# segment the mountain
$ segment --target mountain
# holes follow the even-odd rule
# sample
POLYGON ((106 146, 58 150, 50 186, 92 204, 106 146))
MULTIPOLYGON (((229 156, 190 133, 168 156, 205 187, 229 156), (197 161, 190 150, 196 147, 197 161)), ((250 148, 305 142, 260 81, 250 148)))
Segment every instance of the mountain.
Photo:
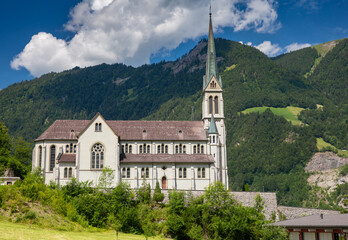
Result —
MULTIPOLYGON (((227 144, 230 186, 235 190, 246 189, 247 183, 252 190, 261 191, 277 191, 280 204, 301 205, 306 200, 309 187, 306 183, 307 176, 303 168, 314 153, 318 151, 316 144, 318 137, 340 149, 348 148, 348 100, 345 96, 347 89, 347 38, 336 42, 328 47, 324 45, 303 49, 271 59, 255 48, 235 42, 222 39, 215 40, 219 72, 223 80, 226 124, 228 134, 227 144), (305 109, 298 117, 305 125, 301 127, 292 125, 281 116, 277 116, 268 110, 262 113, 240 114, 244 109, 264 106, 277 108, 289 106, 301 107, 305 109)), ((202 77, 205 71, 206 48, 207 42, 203 40, 187 54, 175 61, 140 66, 136 68, 119 64, 108 65, 104 64, 92 67, 74 69, 58 73, 50 73, 30 81, 23 81, 0 91, 0 119, 9 129, 11 135, 24 137, 27 141, 32 141, 57 119, 91 119, 98 111, 107 119, 145 119, 168 120, 190 120, 193 116, 196 120, 201 118, 201 99, 202 77)))

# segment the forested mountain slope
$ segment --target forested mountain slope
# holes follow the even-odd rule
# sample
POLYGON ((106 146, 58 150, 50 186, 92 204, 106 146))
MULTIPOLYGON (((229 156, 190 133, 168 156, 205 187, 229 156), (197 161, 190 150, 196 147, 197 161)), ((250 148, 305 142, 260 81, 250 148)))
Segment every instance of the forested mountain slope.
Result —
MULTIPOLYGON (((247 183, 252 190, 278 191, 280 203, 292 205, 302 205, 305 201, 308 188, 304 171, 304 165, 317 150, 316 139, 321 138, 339 148, 347 148, 348 119, 347 82, 347 39, 340 41, 323 55, 317 48, 306 48, 271 59, 253 47, 222 39, 216 39, 217 60, 223 83, 225 115, 228 134, 227 144, 230 186, 235 190, 241 190, 247 183), (273 115, 269 110, 263 113, 239 114, 244 109, 257 106, 284 107, 291 105, 306 108, 299 116, 305 127, 293 126, 282 117, 273 115), (319 111, 316 104, 324 105, 319 111)), ((162 62, 135 68, 119 64, 109 65, 105 64, 81 69, 77 68, 59 73, 50 73, 36 79, 12 85, 0 92, 0 119, 9 129, 12 136, 22 136, 31 142, 56 119, 91 119, 98 111, 107 119, 127 119, 190 120, 193 106, 195 121, 201 118, 201 98, 202 78, 205 72, 206 41, 202 41, 188 54, 173 62, 162 62)))

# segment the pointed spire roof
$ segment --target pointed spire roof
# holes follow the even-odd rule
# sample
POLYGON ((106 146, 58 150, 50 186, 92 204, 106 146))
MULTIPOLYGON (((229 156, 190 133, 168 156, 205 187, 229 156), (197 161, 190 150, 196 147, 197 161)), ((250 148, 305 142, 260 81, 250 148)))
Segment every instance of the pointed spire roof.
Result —
POLYGON ((213 114, 211 114, 210 126, 209 129, 208 133, 211 134, 216 134, 218 133, 215 121, 213 114))
POLYGON ((221 80, 218 75, 216 59, 216 55, 214 39, 212 23, 211 12, 210 10, 209 17, 209 27, 208 44, 207 51, 206 70, 206 74, 204 80, 204 88, 206 88, 210 81, 213 76, 214 76, 219 83, 222 88, 221 80))

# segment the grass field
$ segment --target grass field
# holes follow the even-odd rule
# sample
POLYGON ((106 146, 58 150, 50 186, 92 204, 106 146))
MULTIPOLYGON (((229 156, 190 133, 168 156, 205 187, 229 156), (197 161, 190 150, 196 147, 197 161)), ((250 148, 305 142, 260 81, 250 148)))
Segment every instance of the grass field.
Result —
POLYGON ((347 159, 348 155, 348 151, 343 151, 339 149, 338 149, 334 146, 329 143, 325 142, 322 138, 317 138, 317 147, 320 151, 321 150, 325 148, 330 147, 333 149, 336 149, 337 150, 337 154, 342 157, 346 157, 347 159))
MULTIPOLYGON (((0 220, 0 239, 3 240, 66 240, 116 240, 116 235, 114 231, 94 232, 77 232, 61 231, 42 228, 34 225, 22 224, 9 222, 5 220, 0 220)), ((146 238, 144 236, 138 235, 119 233, 118 240, 143 240, 146 238)), ((165 238, 147 238, 152 240, 157 239, 163 239, 165 238)))
POLYGON ((245 109, 242 113, 245 114, 256 112, 262 113, 267 110, 265 109, 270 109, 273 113, 274 115, 283 116, 286 120, 290 121, 293 125, 299 125, 303 124, 299 119, 298 121, 297 115, 305 108, 302 108, 289 106, 285 108, 264 107, 257 107, 245 109))

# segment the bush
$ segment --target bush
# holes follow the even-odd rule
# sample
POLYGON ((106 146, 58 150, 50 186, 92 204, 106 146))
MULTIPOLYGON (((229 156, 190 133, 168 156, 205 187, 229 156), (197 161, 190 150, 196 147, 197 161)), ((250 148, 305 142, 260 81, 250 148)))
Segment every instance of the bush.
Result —
POLYGON ((153 198, 154 201, 158 203, 162 202, 164 199, 164 195, 161 191, 158 180, 156 183, 156 187, 154 191, 153 198))

